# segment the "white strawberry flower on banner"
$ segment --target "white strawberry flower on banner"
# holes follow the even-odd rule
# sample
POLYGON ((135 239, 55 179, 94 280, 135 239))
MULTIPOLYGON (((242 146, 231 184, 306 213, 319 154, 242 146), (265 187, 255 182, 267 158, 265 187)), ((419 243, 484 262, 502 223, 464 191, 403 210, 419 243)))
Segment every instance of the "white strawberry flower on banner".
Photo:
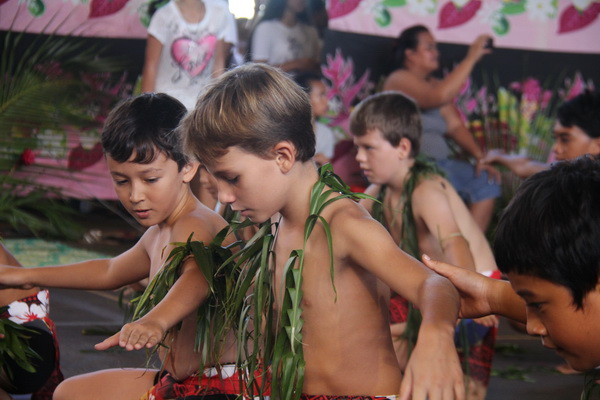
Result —
POLYGON ((553 0, 528 0, 525 5, 528 15, 531 20, 546 21, 553 17, 556 13, 556 9, 553 0))
POLYGON ((436 2, 433 0, 407 0, 407 4, 409 8, 409 12, 413 14, 420 15, 426 15, 434 13, 436 9, 436 2))

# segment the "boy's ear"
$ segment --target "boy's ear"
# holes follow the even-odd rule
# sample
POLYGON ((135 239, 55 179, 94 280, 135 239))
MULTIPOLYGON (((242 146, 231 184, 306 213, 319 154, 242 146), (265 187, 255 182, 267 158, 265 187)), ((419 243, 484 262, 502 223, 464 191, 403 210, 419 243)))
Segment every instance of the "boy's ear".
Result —
POLYGON ((200 165, 199 162, 195 161, 191 161, 183 166, 182 168, 183 176, 183 182, 188 183, 193 179, 197 172, 200 165))
POLYGON ((589 149, 589 153, 593 155, 600 155, 600 137, 598 138, 592 138, 592 140, 591 145, 589 149))
POLYGON ((282 141, 273 146, 273 152, 275 160, 277 164, 283 173, 287 173, 293 166, 296 160, 296 148, 291 142, 287 141, 282 141))
POLYGON ((401 138, 396 148, 398 153, 399 159, 408 159, 410 156, 412 149, 412 144, 408 138, 401 138))

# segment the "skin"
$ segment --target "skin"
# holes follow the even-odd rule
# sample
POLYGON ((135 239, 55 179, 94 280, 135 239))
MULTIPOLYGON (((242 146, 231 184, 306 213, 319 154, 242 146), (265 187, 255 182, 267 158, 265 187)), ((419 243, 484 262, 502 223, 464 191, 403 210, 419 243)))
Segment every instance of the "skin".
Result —
MULTIPOLYGON (((589 136, 586 132, 576 125, 569 127, 563 126, 560 122, 556 121, 554 127, 554 135, 555 141, 551 150, 557 161, 570 160, 586 154, 591 154, 595 155, 600 154, 600 138, 589 136)), ((525 157, 506 154, 500 150, 491 150, 484 159, 483 162, 490 164, 497 163, 503 165, 508 168, 520 178, 524 179, 536 173, 550 168, 550 164, 537 162, 525 157)))
MULTIPOLYGON (((483 171, 487 171, 491 179, 496 182, 500 182, 500 173, 489 164, 479 162, 486 156, 462 121, 452 101, 468 78, 475 64, 486 54, 492 52, 484 47, 490 35, 479 35, 470 47, 466 56, 443 80, 438 80, 431 75, 439 68, 439 55, 435 38, 428 31, 418 34, 418 44, 416 49, 407 49, 405 53, 406 58, 404 66, 391 74, 384 83, 383 89, 400 91, 414 99, 418 106, 423 109, 438 108, 446 122, 448 130, 447 135, 462 149, 476 160, 475 172, 477 176, 483 171)), ((469 206, 471 213, 482 230, 485 231, 490 222, 493 213, 494 199, 485 199, 469 206)))
MULTIPOLYGON (((193 231, 195 240, 210 241, 226 224, 222 218, 201 204, 192 194, 188 184, 196 172, 198 163, 189 163, 179 170, 175 162, 161 153, 150 164, 141 164, 130 161, 120 163, 107 156, 107 162, 120 201, 127 210, 139 223, 148 228, 140 240, 129 250, 114 258, 93 260, 62 266, 19 269, 5 266, 0 267, 0 286, 25 288, 36 286, 95 290, 115 289, 155 275, 162 266, 172 247, 170 243, 185 241, 193 231)), ((195 311, 206 297, 208 290, 206 281, 194 261, 190 259, 182 266, 180 277, 164 299, 150 312, 142 318, 124 326, 120 332, 97 345, 95 349, 102 350, 118 345, 128 350, 137 350, 154 346, 165 337, 166 331, 182 320, 182 327, 176 337, 168 337, 164 340, 171 346, 171 354, 160 353, 166 368, 178 379, 182 379, 196 372, 198 355, 193 352, 195 333, 195 311)), ((60 384, 53 397, 57 400, 79 398, 83 392, 88 399, 124 399, 139 398, 152 386, 156 371, 143 369, 116 369, 95 372, 71 378, 60 384)), ((223 362, 233 361, 233 348, 223 356, 223 362)))
MULTIPOLYGON (((329 222, 333 237, 336 302, 328 264, 329 253, 322 225, 317 224, 307 243, 303 276, 303 341, 306 366, 303 392, 313 394, 350 395, 400 394, 400 398, 417 400, 462 398, 464 394, 462 376, 453 343, 453 335, 457 299, 455 290, 446 280, 428 272, 421 264, 401 251, 381 225, 369 217, 363 207, 348 199, 333 202, 321 215, 329 222), (419 305, 424 315, 420 338, 403 380, 395 356, 388 326, 388 305, 389 291, 387 285, 419 305)), ((278 212, 281 216, 275 248, 274 280, 279 280, 291 250, 302 248, 304 225, 309 213, 309 194, 318 177, 312 162, 301 162, 295 158, 296 150, 292 143, 285 141, 275 144, 267 155, 260 157, 237 147, 230 147, 225 154, 208 167, 218 181, 219 200, 256 222, 265 221, 278 212)), ((276 302, 279 309, 282 293, 276 284, 275 288, 276 302)))
MULTIPOLYGON (((142 85, 141 83, 142 92, 154 92, 157 78, 159 62, 163 48, 163 44, 158 39, 152 35, 148 35, 145 54, 145 59, 142 74, 142 85)), ((203 19, 205 15, 206 9, 203 1, 193 0, 178 0, 176 4, 187 22, 193 24, 197 23, 203 19)), ((228 43, 221 39, 217 41, 217 46, 214 56, 215 60, 213 65, 212 76, 217 77, 225 71, 226 67, 226 60, 231 48, 231 43, 228 43)))

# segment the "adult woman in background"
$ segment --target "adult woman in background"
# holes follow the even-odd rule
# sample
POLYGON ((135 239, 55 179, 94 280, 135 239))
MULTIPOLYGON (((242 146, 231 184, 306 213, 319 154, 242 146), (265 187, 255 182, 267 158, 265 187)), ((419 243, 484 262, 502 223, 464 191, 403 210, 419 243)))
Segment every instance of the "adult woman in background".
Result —
POLYGON ((485 155, 461 119, 452 101, 467 80, 475 65, 482 56, 491 52, 487 45, 491 38, 487 35, 480 35, 471 45, 465 58, 442 80, 436 79, 432 74, 439 69, 439 54, 435 39, 426 26, 418 25, 405 29, 397 39, 396 62, 399 68, 391 73, 384 83, 384 90, 398 90, 413 98, 421 110, 423 125, 423 134, 421 144, 422 153, 434 159, 447 175, 449 180, 468 205, 473 216, 485 233, 493 214, 495 198, 500 196, 499 173, 495 168, 481 162, 485 155), (450 159, 451 152, 447 142, 448 138, 475 160, 474 165, 466 161, 450 159))

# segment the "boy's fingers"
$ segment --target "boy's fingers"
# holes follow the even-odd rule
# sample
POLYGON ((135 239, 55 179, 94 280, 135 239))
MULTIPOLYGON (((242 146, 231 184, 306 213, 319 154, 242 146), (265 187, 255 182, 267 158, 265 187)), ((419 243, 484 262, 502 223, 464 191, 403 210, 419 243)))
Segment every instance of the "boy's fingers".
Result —
POLYGON ((425 254, 424 253, 422 259, 424 264, 435 272, 451 280, 454 275, 454 271, 460 268, 441 261, 431 259, 430 257, 425 254))
POLYGON ((408 369, 405 373, 401 383, 399 394, 399 399, 397 400, 410 400, 411 398, 411 389, 412 383, 411 385, 412 375, 411 373, 408 369))
POLYGON ((99 343, 94 346, 96 350, 100 350, 100 351, 108 349, 115 346, 119 345, 119 340, 120 332, 119 332, 99 343))

